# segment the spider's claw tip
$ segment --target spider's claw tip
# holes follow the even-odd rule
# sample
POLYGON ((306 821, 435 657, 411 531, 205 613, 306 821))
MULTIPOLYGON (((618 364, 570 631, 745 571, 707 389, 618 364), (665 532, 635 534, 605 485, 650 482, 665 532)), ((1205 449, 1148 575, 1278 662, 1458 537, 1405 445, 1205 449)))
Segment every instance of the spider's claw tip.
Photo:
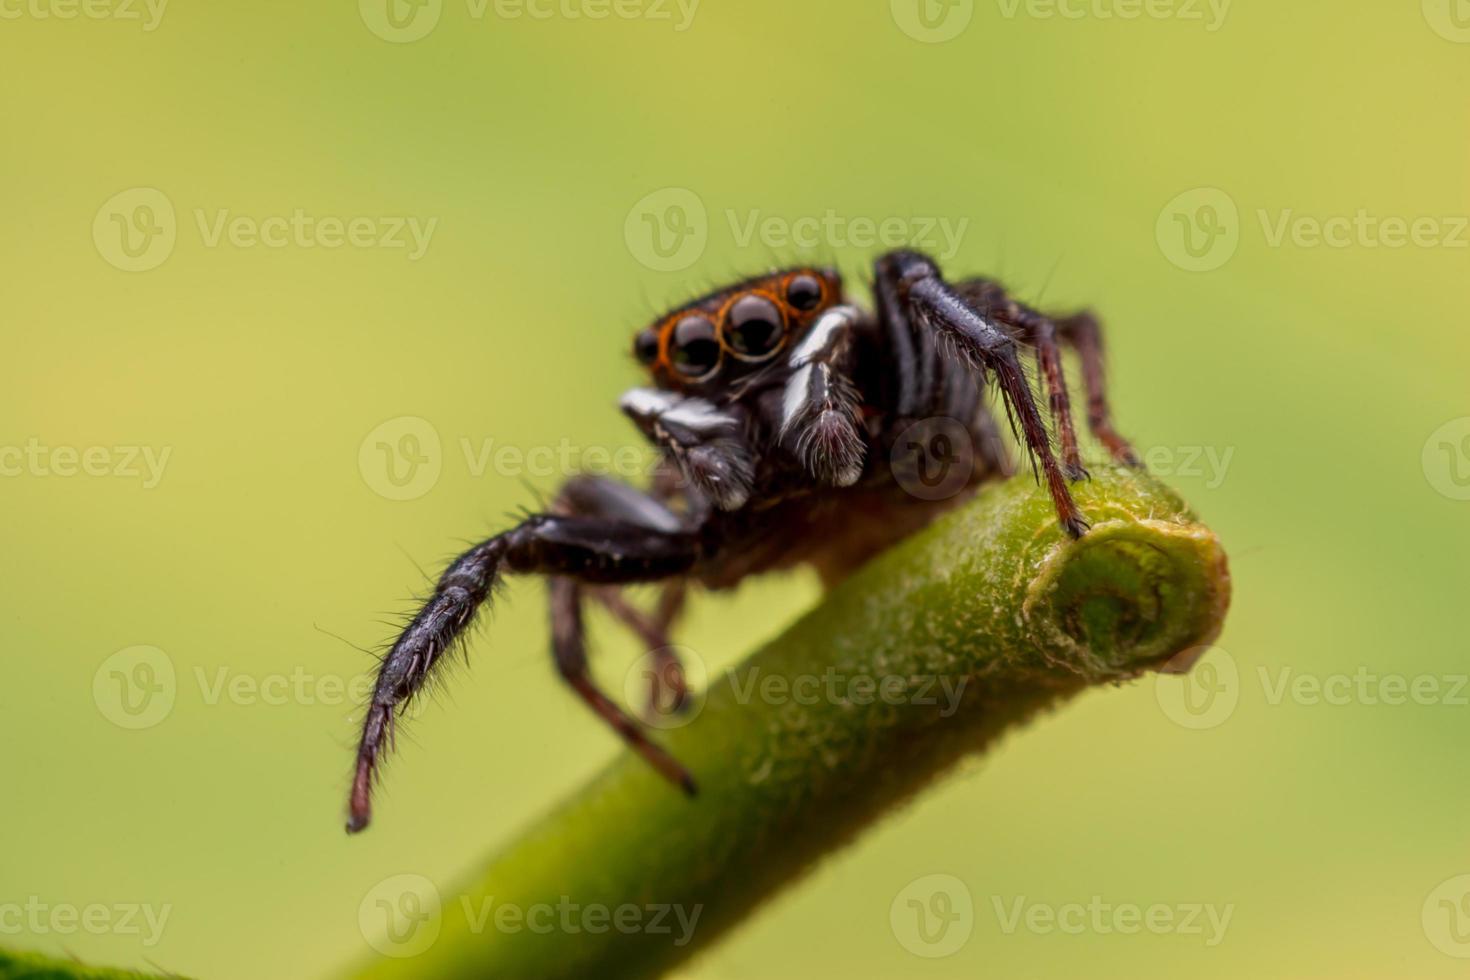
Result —
POLYGON ((1079 463, 1070 463, 1065 466, 1064 471, 1067 478, 1070 482, 1091 481, 1091 475, 1089 471, 1079 463))
POLYGON ((366 829, 370 822, 370 814, 366 812, 358 812, 354 811, 350 815, 345 827, 346 832, 350 835, 354 835, 359 833, 366 829))
POLYGON ((680 782, 680 787, 687 797, 694 798, 698 796, 698 788, 692 776, 686 772, 682 776, 680 782))
POLYGON ((1068 536, 1074 540, 1079 539, 1090 529, 1090 523, 1084 518, 1078 515, 1060 520, 1062 527, 1068 536))

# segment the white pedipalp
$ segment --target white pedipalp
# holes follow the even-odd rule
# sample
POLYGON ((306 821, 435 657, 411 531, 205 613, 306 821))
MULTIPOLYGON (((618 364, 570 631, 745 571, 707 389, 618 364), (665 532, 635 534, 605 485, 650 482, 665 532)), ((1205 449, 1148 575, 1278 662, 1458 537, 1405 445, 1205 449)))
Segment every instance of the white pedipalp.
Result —
POLYGON ((697 398, 688 398, 677 402, 672 408, 660 414, 660 419, 701 433, 713 432, 737 426, 734 417, 721 411, 714 405, 706 400, 697 398))
POLYGON ((631 388, 623 394, 619 403, 621 409, 627 413, 641 418, 656 419, 675 407, 680 399, 672 393, 650 388, 631 388))
POLYGON ((792 368, 800 368, 810 363, 831 347, 840 331, 845 331, 858 321, 861 315, 855 307, 843 305, 835 307, 825 312, 812 327, 810 332, 793 351, 789 363, 792 368))

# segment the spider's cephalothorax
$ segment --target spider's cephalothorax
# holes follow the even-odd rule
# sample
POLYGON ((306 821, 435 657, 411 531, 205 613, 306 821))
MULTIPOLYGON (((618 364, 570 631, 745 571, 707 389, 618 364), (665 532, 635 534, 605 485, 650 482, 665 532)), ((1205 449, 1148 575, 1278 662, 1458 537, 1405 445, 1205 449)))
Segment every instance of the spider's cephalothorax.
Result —
POLYGON ((371 791, 397 715, 468 627, 504 572, 541 574, 549 578, 553 654, 558 670, 575 691, 660 773, 693 795, 693 778, 593 683, 588 671, 582 609, 585 598, 599 602, 642 637, 654 661, 651 709, 676 709, 685 702, 684 677, 668 639, 690 583, 714 590, 732 587, 748 575, 806 564, 831 584, 889 545, 923 527, 981 483, 1013 472, 983 394, 993 384, 1032 467, 1048 487, 1061 529, 1075 538, 1088 529, 1067 484, 1085 478, 1060 355, 1064 345, 1078 351, 1086 391, 1089 427, 1118 462, 1138 465, 1133 450, 1112 428, 1104 392, 1100 326, 1090 312, 1051 318, 1016 301, 989 279, 946 282, 932 259, 903 250, 882 256, 874 266, 874 313, 850 304, 835 270, 798 267, 741 282, 687 304, 637 334, 633 354, 650 371, 652 384, 625 393, 621 408, 661 451, 660 467, 647 491, 604 478, 576 477, 565 485, 551 508, 476 546, 454 561, 383 660, 364 724, 350 800, 350 832, 369 823, 371 791), (962 482, 942 495, 921 492, 892 461, 937 421, 969 438, 962 482), (620 595, 623 585, 664 583, 657 609, 645 614, 620 595), (1023 353, 1033 354, 1056 436, 1056 448, 1022 361, 1023 353))

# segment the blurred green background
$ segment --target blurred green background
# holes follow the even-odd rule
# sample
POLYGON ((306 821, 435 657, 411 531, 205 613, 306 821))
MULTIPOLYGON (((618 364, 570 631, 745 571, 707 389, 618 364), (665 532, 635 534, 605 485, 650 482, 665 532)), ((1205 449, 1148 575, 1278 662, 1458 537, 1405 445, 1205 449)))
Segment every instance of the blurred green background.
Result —
MULTIPOLYGON (((614 740, 552 676, 539 583, 515 583, 452 685, 411 725, 368 835, 349 840, 340 829, 356 707, 348 689, 443 559, 553 489, 571 460, 639 445, 613 403, 637 377, 628 338, 658 307, 735 273, 809 256, 839 261, 862 297, 875 227, 925 244, 954 273, 999 273, 1023 296, 1063 307, 1091 302, 1107 318, 1119 424, 1225 539, 1239 586, 1230 625, 1199 676, 1096 692, 1015 738, 832 861, 690 969, 687 977, 1438 977, 1463 976, 1470 953, 1465 577, 1470 525, 1470 393, 1466 392, 1470 5, 1091 0, 786 2, 479 4, 476 0, 144 5, 142 0, 0 0, 3 384, 0 388, 0 519, 5 559, 0 715, 6 789, 0 824, 0 944, 216 978, 325 975, 372 952, 364 896, 390 875, 422 874, 443 889, 613 755, 614 740), (1232 909, 1227 931, 1003 928, 1017 901, 1058 910, 1094 903, 1232 909), (916 881, 953 877, 973 904, 972 934, 942 959, 890 926, 890 909, 916 881), (91 907, 101 927, 70 929, 44 909, 91 907)), ((715 670, 779 629, 818 595, 801 575, 697 601, 681 638, 715 670)), ((599 618, 598 676, 619 692, 636 645, 599 618)))

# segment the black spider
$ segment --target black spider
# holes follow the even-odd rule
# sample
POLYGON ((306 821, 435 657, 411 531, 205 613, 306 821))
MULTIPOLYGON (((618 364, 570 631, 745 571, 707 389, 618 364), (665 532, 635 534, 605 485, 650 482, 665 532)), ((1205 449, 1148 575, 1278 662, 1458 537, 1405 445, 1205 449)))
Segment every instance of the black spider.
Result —
POLYGON ((924 419, 950 419, 971 439, 975 462, 960 491, 1012 473, 982 396, 987 380, 998 389, 1016 434, 1051 494, 1062 530, 1075 537, 1088 529, 1066 483, 1084 477, 1061 362, 1061 345, 1074 347, 1082 362, 1090 427, 1117 461, 1137 466, 1132 448, 1112 429, 1104 392, 1100 325, 1086 312, 1054 320, 1012 299, 994 282, 976 279, 948 285, 929 257, 902 250, 880 257, 875 267, 876 314, 846 303, 837 271, 802 267, 740 282, 680 308, 637 335, 634 354, 651 372, 655 387, 630 390, 621 408, 664 453, 649 492, 604 478, 576 477, 565 485, 551 508, 478 545, 455 560, 384 659, 364 724, 350 800, 349 832, 361 831, 370 821, 372 787, 396 716, 466 630, 504 572, 549 575, 554 663, 572 688, 660 773, 692 795, 696 787, 688 771, 646 736, 634 720, 595 686, 588 672, 582 613, 583 598, 599 600, 646 641, 654 659, 652 707, 685 702, 684 678, 667 638, 690 582, 711 589, 730 588, 751 574, 808 563, 830 584, 965 498, 963 491, 937 500, 912 492, 888 460, 901 436, 924 419), (1033 349, 1058 434, 1055 452, 1020 356, 1033 349), (665 582, 658 609, 647 615, 622 599, 619 586, 665 582))

